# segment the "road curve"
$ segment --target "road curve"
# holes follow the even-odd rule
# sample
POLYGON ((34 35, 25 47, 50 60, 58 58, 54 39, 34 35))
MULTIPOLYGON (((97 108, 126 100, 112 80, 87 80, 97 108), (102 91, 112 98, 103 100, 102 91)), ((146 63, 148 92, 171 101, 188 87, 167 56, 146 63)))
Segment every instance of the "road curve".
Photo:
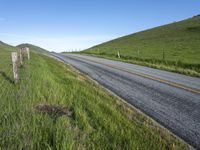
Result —
POLYGON ((115 93, 122 98, 135 107, 139 109, 146 114, 155 120, 191 145, 196 149, 200 149, 200 78, 196 78, 160 70, 121 62, 88 56, 75 54, 59 54, 53 53, 51 54, 67 63, 72 65, 80 71, 86 74, 95 80, 108 89, 115 93))

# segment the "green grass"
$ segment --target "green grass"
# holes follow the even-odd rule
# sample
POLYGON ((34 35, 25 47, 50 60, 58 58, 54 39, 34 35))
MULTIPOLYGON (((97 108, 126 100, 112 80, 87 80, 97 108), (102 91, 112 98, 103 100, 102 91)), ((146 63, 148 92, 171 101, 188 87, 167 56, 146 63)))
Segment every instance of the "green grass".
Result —
POLYGON ((186 20, 155 28, 123 37, 96 46, 81 52, 87 54, 92 54, 113 59, 117 59, 117 53, 119 50, 121 57, 120 61, 125 61, 133 63, 162 69, 194 76, 200 77, 200 16, 197 16, 186 20), (164 52, 164 57, 162 56, 164 52))
POLYGON ((31 52, 31 60, 25 62, 24 66, 20 67, 20 83, 15 85, 12 81, 12 74, 10 58, 10 52, 17 49, 0 44, 0 120, 0 149, 6 149, 10 150, 21 149, 62 149, 60 150, 69 149, 143 149, 141 150, 150 149, 188 149, 187 145, 182 143, 165 130, 155 125, 151 120, 129 107, 100 87, 82 75, 74 71, 68 66, 49 57, 36 53, 31 52), (59 116, 46 114, 36 111, 36 106, 44 104, 54 106, 67 107, 72 112, 72 116, 59 116))

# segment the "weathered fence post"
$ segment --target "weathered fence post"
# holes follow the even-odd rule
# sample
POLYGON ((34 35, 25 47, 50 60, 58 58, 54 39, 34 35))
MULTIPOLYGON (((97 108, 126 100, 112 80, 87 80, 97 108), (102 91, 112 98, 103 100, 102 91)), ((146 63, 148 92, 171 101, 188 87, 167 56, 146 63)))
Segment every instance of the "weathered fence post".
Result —
POLYGON ((18 83, 19 79, 18 70, 18 59, 17 52, 12 52, 11 55, 12 62, 13 66, 13 70, 14 80, 15 83, 18 83))
POLYGON ((28 47, 23 47, 25 48, 21 48, 22 53, 22 57, 25 58, 26 57, 29 61, 30 57, 30 51, 28 47))
POLYGON ((28 60, 30 59, 30 51, 28 47, 26 48, 28 60))
POLYGON ((118 50, 118 58, 120 58, 120 54, 118 50))
POLYGON ((20 51, 20 64, 23 65, 23 56, 21 48, 20 51))
POLYGON ((165 58, 165 51, 163 49, 163 61, 165 58))
POLYGON ((138 59, 140 54, 139 48, 137 52, 138 54, 138 59))

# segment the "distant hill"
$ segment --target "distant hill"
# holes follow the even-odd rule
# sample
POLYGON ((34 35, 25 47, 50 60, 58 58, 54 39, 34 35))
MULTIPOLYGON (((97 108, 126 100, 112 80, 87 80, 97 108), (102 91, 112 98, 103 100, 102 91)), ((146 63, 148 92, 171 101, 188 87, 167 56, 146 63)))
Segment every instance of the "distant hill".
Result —
POLYGON ((0 42, 0 48, 1 50, 10 51, 18 51, 19 49, 20 48, 25 47, 29 47, 31 51, 35 51, 36 52, 45 54, 50 53, 48 51, 44 49, 37 46, 35 46, 31 44, 21 44, 15 47, 16 46, 12 46, 8 44, 1 41, 0 42))
POLYGON ((123 58, 128 59, 140 58, 141 59, 146 59, 163 60, 163 52, 165 56, 165 61, 170 61, 174 62, 179 61, 189 64, 200 64, 200 16, 198 15, 192 18, 178 22, 174 22, 174 23, 158 27, 129 35, 98 45, 84 51, 82 52, 84 53, 101 55, 111 57, 116 57, 118 50, 123 58))
POLYGON ((14 51, 15 51, 19 50, 15 47, 5 43, 1 41, 0 42, 0 50, 3 51, 11 51, 9 52, 14 51))
POLYGON ((29 47, 30 49, 30 50, 41 53, 45 53, 46 54, 50 52, 38 46, 36 46, 31 44, 25 43, 27 44, 21 44, 17 46, 18 48, 29 47))

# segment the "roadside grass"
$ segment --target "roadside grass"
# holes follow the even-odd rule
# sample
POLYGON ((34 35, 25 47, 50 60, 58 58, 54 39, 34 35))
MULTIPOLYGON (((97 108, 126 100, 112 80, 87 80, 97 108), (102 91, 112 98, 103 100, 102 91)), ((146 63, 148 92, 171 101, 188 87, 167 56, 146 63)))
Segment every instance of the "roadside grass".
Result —
POLYGON ((149 119, 143 115, 122 103, 119 99, 109 93, 79 73, 75 72, 69 66, 43 55, 31 52, 31 60, 25 62, 24 66, 20 67, 20 83, 15 85, 12 81, 12 74, 10 58, 10 52, 15 48, 9 47, 4 47, 0 45, 0 115, 0 149, 6 149, 10 150, 21 149, 73 149, 153 149, 188 149, 188 146, 181 142, 167 131, 158 126, 149 119))
POLYGON ((119 59, 117 55, 107 54, 99 54, 84 52, 79 52, 74 54, 83 54, 97 57, 109 59, 113 60, 118 61, 135 64, 143 66, 151 67, 152 68, 164 70, 169 71, 186 75, 194 77, 200 77, 200 64, 188 64, 184 63, 181 61, 173 61, 153 59, 145 59, 136 57, 126 56, 120 55, 120 57, 119 59))
POLYGON ((126 36, 117 39, 98 45, 86 50, 81 52, 85 54, 92 54, 97 56, 115 59, 127 62, 161 69, 180 73, 192 76, 200 77, 200 15, 192 18, 182 21, 163 26, 158 27, 126 36), (122 58, 117 59, 117 54, 118 50, 122 58))

